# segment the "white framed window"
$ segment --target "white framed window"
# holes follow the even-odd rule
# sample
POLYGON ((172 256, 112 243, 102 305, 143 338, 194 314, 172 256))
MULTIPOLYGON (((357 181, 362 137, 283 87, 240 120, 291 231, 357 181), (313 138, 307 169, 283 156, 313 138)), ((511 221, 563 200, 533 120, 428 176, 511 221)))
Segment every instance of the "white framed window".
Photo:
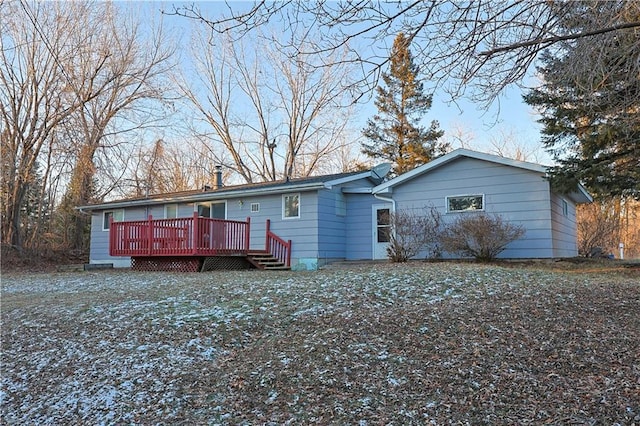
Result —
POLYGON ((300 217, 300 194, 287 194, 282 196, 283 208, 283 219, 291 219, 300 217))
POLYGON ((562 212, 563 216, 567 217, 568 215, 568 204, 566 200, 562 199, 561 201, 562 208, 562 212))
POLYGON ((178 216, 178 205, 176 204, 168 204, 164 206, 164 218, 167 219, 177 218, 178 216))
POLYGON ((446 204, 447 212, 458 212, 479 211, 483 211, 485 203, 484 194, 480 194, 476 195, 446 196, 446 204))
POLYGON ((112 217, 114 222, 120 222, 124 220, 124 212, 123 208, 118 210, 104 211, 103 214, 103 218, 102 231, 108 231, 110 226, 110 220, 112 217))
POLYGON ((254 213, 259 212, 260 210, 260 204, 258 203, 251 203, 251 212, 254 213))

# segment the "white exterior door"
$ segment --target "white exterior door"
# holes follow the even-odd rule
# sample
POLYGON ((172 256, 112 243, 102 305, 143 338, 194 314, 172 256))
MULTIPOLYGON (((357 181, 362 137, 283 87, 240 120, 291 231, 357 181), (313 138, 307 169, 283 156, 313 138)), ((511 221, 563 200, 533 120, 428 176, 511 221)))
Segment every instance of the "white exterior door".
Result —
POLYGON ((373 259, 386 259, 390 233, 390 222, 391 204, 380 204, 378 205, 373 205, 372 210, 373 240, 372 244, 373 250, 373 259))

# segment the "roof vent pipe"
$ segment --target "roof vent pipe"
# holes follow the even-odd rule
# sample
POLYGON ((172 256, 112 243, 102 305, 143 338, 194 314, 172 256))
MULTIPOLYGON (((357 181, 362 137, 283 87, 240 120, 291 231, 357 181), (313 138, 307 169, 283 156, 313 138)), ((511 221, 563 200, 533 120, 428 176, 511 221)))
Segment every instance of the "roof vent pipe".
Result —
POLYGON ((213 189, 219 189, 223 186, 222 177, 222 166, 220 165, 216 165, 214 174, 213 179, 213 189))

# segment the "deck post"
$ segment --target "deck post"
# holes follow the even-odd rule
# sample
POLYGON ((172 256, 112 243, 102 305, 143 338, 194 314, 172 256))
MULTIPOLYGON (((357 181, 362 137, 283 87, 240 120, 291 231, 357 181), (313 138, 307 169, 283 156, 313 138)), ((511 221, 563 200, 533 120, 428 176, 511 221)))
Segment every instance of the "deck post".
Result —
POLYGON ((198 212, 194 210, 193 216, 192 237, 192 254, 196 255, 198 250, 198 239, 199 231, 198 226, 199 228, 198 212))
POLYGON ((249 217, 248 216, 246 220, 245 237, 245 244, 244 248, 247 253, 248 253, 250 244, 250 224, 251 218, 249 217))
POLYGON ((291 266, 291 261, 292 245, 292 241, 290 240, 288 240, 288 249, 286 262, 286 266, 289 267, 291 266))
POLYGON ((115 242, 116 240, 114 231, 113 226, 113 216, 112 214, 109 218, 109 255, 112 256, 115 251, 115 242))
POLYGON ((270 223, 270 219, 267 219, 266 222, 266 228, 265 247, 265 251, 268 252, 270 251, 269 242, 270 223))
POLYGON ((152 215, 149 215, 148 218, 147 234, 148 244, 148 253, 150 257, 152 255, 153 245, 153 230, 152 228, 153 224, 152 219, 153 221, 152 215))

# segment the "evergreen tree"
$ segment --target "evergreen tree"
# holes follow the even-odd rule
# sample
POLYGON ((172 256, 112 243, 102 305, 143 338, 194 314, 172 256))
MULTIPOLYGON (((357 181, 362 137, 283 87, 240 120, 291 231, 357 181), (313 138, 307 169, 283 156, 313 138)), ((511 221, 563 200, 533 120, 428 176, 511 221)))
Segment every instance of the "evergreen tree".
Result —
POLYGON ((368 122, 363 134, 371 143, 363 143, 362 152, 372 158, 382 159, 393 163, 392 174, 399 175, 427 162, 446 152, 448 146, 438 141, 444 132, 440 130, 437 121, 432 121, 429 129, 419 126, 420 120, 432 105, 432 96, 423 94, 423 84, 418 79, 419 70, 414 63, 409 46, 410 42, 403 33, 399 33, 395 39, 390 55, 390 68, 388 73, 383 73, 382 77, 385 87, 378 86, 375 104, 379 112, 368 122))
MULTIPOLYGON (((558 165, 550 170, 550 179, 555 188, 564 192, 574 189, 578 182, 584 183, 591 192, 600 197, 622 196, 640 198, 640 76, 632 71, 640 61, 640 52, 636 47, 640 38, 636 29, 620 30, 615 37, 611 36, 576 40, 544 53, 541 58, 542 66, 538 69, 545 82, 541 87, 530 91, 524 98, 527 103, 537 108, 542 115, 543 141, 548 150, 554 155, 558 165)), ((599 8, 627 7, 629 13, 618 13, 621 18, 638 19, 640 11, 637 5, 625 3, 579 3, 566 3, 562 21, 567 32, 578 32, 589 26, 589 21, 605 12, 599 8)))

